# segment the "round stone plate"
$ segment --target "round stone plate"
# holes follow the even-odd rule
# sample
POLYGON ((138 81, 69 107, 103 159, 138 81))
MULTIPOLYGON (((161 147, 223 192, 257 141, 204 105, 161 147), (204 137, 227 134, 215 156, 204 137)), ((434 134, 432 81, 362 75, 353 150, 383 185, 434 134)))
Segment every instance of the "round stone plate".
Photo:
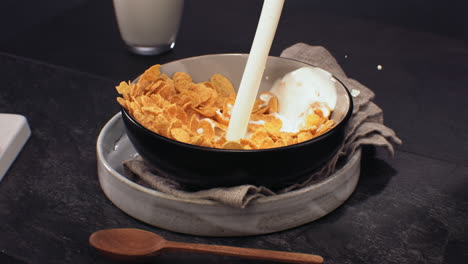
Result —
POLYGON ((344 167, 325 180, 305 188, 283 194, 256 199, 244 209, 231 207, 207 200, 193 200, 183 199, 141 186, 123 176, 122 161, 137 157, 138 155, 126 135, 120 113, 118 113, 104 126, 97 140, 97 158, 98 174, 101 187, 108 198, 118 207, 131 216, 151 225, 172 231, 194 235, 211 236, 242 236, 264 234, 288 229, 308 223, 328 214, 342 204, 353 192, 359 180, 361 152, 357 152, 344 167))

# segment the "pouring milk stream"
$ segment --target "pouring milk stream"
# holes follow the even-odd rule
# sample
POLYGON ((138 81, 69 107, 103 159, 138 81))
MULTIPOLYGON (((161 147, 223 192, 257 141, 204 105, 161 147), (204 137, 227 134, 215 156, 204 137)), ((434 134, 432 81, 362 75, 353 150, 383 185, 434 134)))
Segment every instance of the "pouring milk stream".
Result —
MULTIPOLYGON (((274 115, 281 120, 283 125, 280 131, 293 133, 299 131, 305 122, 306 116, 318 108, 325 117, 329 118, 331 113, 334 109, 337 101, 337 97, 335 85, 336 81, 331 74, 319 68, 310 66, 301 68, 287 74, 283 78, 276 81, 270 91, 273 94, 277 97, 280 107, 279 112, 274 115)), ((250 117, 260 85, 268 56, 279 20, 284 0, 265 0, 257 29, 252 46, 242 78, 236 100, 233 109, 226 136, 227 140, 234 141, 245 138, 250 117)))
POLYGON ((258 91, 264 70, 266 62, 276 30, 284 3, 284 0, 264 0, 264 2, 256 32, 239 88, 237 96, 233 109, 226 136, 227 140, 234 141, 241 139, 245 136, 250 116, 258 91))

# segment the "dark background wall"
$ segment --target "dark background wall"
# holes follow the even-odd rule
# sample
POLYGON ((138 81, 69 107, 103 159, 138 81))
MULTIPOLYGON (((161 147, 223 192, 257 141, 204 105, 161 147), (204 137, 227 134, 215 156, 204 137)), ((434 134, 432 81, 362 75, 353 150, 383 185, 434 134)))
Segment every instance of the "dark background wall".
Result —
MULTIPOLYGON (((325 14, 373 20, 380 23, 385 23, 412 28, 416 30, 436 33, 450 37, 468 39, 468 0, 398 0, 386 1, 364 0, 286 0, 286 6, 295 6, 299 5, 310 9, 311 15, 318 14, 325 14)), ((31 0, 2 0, 0 11, 0 43, 25 32, 32 27, 41 23, 46 23, 55 17, 96 0, 43 0, 39 1, 31 0)), ((262 0, 225 0, 220 2, 231 1, 241 5, 245 5, 247 9, 261 4, 262 0)), ((213 11, 222 10, 224 5, 213 5, 213 11)), ((195 3, 200 2, 210 2, 206 0, 185 0, 195 3)), ((99 1, 112 2, 109 0, 97 0, 99 1)))
MULTIPOLYGON (((151 64, 166 62, 181 58, 212 53, 248 52, 254 35, 263 0, 187 0, 175 51, 159 56, 135 56, 127 52, 119 35, 111 0, 0 0, 0 52, 11 54, 119 80, 123 76, 135 76, 151 64)), ((285 48, 298 42, 324 46, 336 57, 345 69, 356 77, 362 77, 359 71, 366 71, 365 67, 358 67, 345 57, 359 58, 360 63, 371 65, 385 63, 387 50, 392 50, 400 54, 402 50, 423 49, 430 49, 432 55, 437 50, 440 55, 447 47, 440 44, 457 40, 461 46, 468 43, 468 0, 398 0, 386 1, 364 0, 286 0, 278 29, 270 54, 277 57, 285 48), (417 43, 404 41, 416 36, 420 37, 417 43), (304 9, 310 16, 304 16, 304 9)), ((449 49, 458 50, 452 45, 449 49)))

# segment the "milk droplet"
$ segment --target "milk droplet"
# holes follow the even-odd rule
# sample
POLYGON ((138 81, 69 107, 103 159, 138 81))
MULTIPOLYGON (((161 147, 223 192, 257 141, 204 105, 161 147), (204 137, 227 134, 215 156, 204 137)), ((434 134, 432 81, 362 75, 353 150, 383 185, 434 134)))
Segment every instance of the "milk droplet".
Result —
POLYGON ((359 96, 360 92, 359 90, 353 89, 351 91, 351 95, 352 97, 356 97, 359 96))

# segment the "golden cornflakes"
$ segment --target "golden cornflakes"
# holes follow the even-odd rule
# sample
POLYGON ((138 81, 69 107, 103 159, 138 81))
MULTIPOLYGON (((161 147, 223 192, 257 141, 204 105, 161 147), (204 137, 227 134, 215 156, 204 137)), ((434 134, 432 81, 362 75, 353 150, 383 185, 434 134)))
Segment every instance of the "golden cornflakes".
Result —
POLYGON ((122 82, 115 88, 122 97, 117 98, 118 103, 130 113, 141 125, 162 136, 185 143, 207 147, 230 149, 258 149, 282 147, 306 141, 324 133, 334 127, 334 122, 324 115, 321 109, 312 105, 304 115, 304 121, 299 128, 299 132, 282 132, 283 122, 277 115, 280 106, 277 97, 271 92, 261 93, 255 102, 248 127, 248 136, 238 141, 227 141, 225 136, 236 98, 236 93, 233 85, 226 77, 220 74, 214 74, 207 82, 195 83, 189 74, 182 72, 176 72, 170 77, 160 72, 160 65, 154 65, 145 71, 136 82, 122 82))

